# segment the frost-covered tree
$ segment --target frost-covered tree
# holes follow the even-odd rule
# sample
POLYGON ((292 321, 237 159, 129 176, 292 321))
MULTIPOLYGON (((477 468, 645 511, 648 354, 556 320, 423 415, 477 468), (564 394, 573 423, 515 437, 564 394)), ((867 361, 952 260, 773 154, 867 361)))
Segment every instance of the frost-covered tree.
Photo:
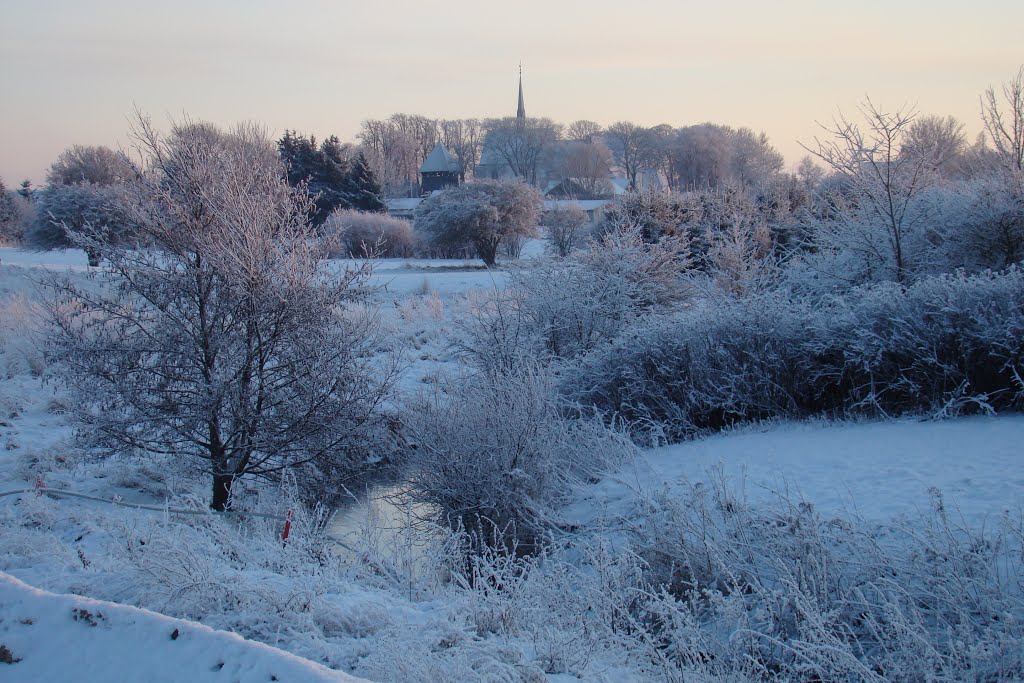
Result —
POLYGON ((629 187, 634 190, 638 189, 637 180, 638 173, 650 164, 652 153, 650 136, 646 128, 627 121, 619 121, 609 126, 605 133, 605 138, 614 155, 615 162, 621 168, 629 183, 629 187))
POLYGON ((982 115, 986 131, 994 146, 1000 161, 1006 169, 1019 175, 1024 173, 1024 66, 1021 66, 1015 76, 1002 85, 1002 101, 994 87, 989 87, 982 98, 982 115))
POLYGON ((604 130, 600 124, 589 120, 582 119, 572 122, 566 129, 565 134, 566 140, 591 143, 601 136, 604 130))
POLYGON ((728 126, 705 123, 679 129, 671 151, 675 180, 679 189, 700 190, 707 188, 715 189, 722 185, 732 185, 747 188, 758 188, 771 182, 776 174, 782 169, 783 159, 764 133, 758 133, 746 128, 734 129, 728 126))
MULTIPOLYGON (((320 264, 327 246, 309 222, 310 201, 304 190, 289 188, 271 142, 254 126, 227 133, 207 125, 179 124, 163 137, 141 116, 134 132, 144 161, 125 190, 125 208, 131 227, 150 248, 132 249, 116 245, 104 252, 111 266, 102 275, 107 287, 81 287, 69 278, 54 279, 52 355, 73 391, 80 434, 88 443, 113 450, 128 449, 194 458, 212 478, 211 508, 221 511, 230 506, 232 486, 241 476, 272 476, 291 468, 334 476, 349 474, 365 463, 365 440, 388 382, 378 369, 371 370, 364 354, 374 339, 374 320, 345 311, 358 294, 365 271, 326 272, 320 264)), ((97 243, 87 236, 75 241, 86 248, 97 243)))
POLYGON ((124 181, 131 172, 131 166, 122 154, 104 146, 90 146, 76 145, 63 152, 48 170, 46 180, 49 185, 59 185, 88 184, 104 186, 117 184, 124 181))
POLYGON ((823 222, 819 229, 819 246, 826 250, 837 250, 849 259, 844 267, 850 271, 839 275, 854 283, 870 280, 893 280, 903 283, 908 281, 916 270, 923 268, 932 241, 925 233, 930 228, 928 204, 919 200, 935 183, 938 148, 916 149, 914 154, 902 154, 905 141, 915 119, 915 113, 906 107, 888 113, 867 99, 859 110, 865 122, 861 125, 839 114, 831 127, 824 127, 829 137, 816 140, 816 145, 808 149, 844 180, 840 193, 834 195, 834 220, 823 222))
POLYGON ((542 219, 544 234, 548 242, 548 250, 562 257, 567 256, 581 244, 583 236, 583 229, 589 223, 586 212, 574 203, 544 212, 542 219))
POLYGON ((605 197, 610 195, 612 188, 609 178, 612 161, 612 153, 606 145, 600 142, 587 143, 569 142, 559 149, 555 163, 558 175, 562 178, 566 193, 578 199, 596 199, 605 197))
POLYGON ((988 268, 1001 269, 1024 260, 1024 198, 1016 186, 1000 175, 979 178, 966 183, 947 193, 946 202, 953 209, 941 218, 956 228, 950 236, 948 261, 951 266, 978 270, 988 268))
POLYGON ((536 184, 542 160, 552 147, 561 137, 562 131, 560 125, 546 118, 530 118, 523 120, 512 117, 499 119, 488 119, 484 124, 486 131, 486 146, 500 159, 506 163, 516 176, 532 184, 536 184))
MULTIPOLYGON (((121 205, 121 190, 116 186, 107 186, 84 183, 66 185, 51 185, 37 193, 35 221, 26 231, 24 237, 26 243, 30 248, 43 250, 68 248, 75 245, 75 237, 87 234, 98 243, 106 244, 123 239, 126 235, 126 220, 121 205)), ((99 265, 100 247, 89 247, 89 265, 99 265)))
POLYGON ((901 154, 910 158, 921 157, 933 163, 941 176, 949 178, 958 175, 968 148, 963 123, 951 116, 944 117, 932 115, 916 117, 910 126, 902 143, 901 154))
POLYGON ((444 250, 470 244, 488 267, 495 265, 498 246, 506 239, 521 236, 536 236, 542 203, 541 195, 536 189, 520 181, 502 181, 482 180, 461 185, 430 197, 418 206, 414 227, 435 246, 444 250))

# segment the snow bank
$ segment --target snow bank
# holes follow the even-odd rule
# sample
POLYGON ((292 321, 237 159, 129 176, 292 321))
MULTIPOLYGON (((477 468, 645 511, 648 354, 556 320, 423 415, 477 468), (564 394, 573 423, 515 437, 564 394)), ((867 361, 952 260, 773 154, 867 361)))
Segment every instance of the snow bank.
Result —
POLYGON ((362 680, 228 632, 218 631, 198 623, 167 617, 147 610, 70 595, 58 595, 35 589, 0 571, 0 645, 6 647, 11 657, 20 661, 0 665, 0 677, 9 682, 82 680, 93 681, 144 680, 153 683, 189 680, 198 683, 205 681, 340 681, 353 682, 362 680))

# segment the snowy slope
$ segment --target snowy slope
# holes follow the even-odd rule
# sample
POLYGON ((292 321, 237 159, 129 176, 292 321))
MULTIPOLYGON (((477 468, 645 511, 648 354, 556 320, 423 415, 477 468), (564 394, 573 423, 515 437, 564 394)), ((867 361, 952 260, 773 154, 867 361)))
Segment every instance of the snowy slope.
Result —
POLYGON ((58 595, 35 589, 6 574, 0 572, 0 642, 18 662, 0 665, 0 679, 7 681, 146 681, 150 683, 186 681, 248 682, 253 681, 353 682, 362 680, 228 632, 218 631, 197 623, 167 617, 142 609, 70 595, 58 595))

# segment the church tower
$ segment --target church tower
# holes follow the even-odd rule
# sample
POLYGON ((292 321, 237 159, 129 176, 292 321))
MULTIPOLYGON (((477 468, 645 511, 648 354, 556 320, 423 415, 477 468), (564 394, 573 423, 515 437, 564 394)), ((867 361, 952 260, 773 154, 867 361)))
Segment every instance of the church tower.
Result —
POLYGON ((520 62, 519 69, 519 80, 518 103, 516 118, 519 123, 525 123, 526 116, 523 91, 522 76, 522 67, 520 62))

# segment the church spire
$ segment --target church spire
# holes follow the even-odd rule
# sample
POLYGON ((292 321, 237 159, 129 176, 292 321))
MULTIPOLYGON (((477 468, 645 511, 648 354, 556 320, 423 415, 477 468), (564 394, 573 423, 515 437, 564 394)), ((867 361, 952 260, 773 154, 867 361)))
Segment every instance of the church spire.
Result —
POLYGON ((518 107, 516 117, 518 121, 525 122, 526 116, 523 92, 522 77, 522 67, 520 62, 519 69, 519 82, 518 103, 518 107))

